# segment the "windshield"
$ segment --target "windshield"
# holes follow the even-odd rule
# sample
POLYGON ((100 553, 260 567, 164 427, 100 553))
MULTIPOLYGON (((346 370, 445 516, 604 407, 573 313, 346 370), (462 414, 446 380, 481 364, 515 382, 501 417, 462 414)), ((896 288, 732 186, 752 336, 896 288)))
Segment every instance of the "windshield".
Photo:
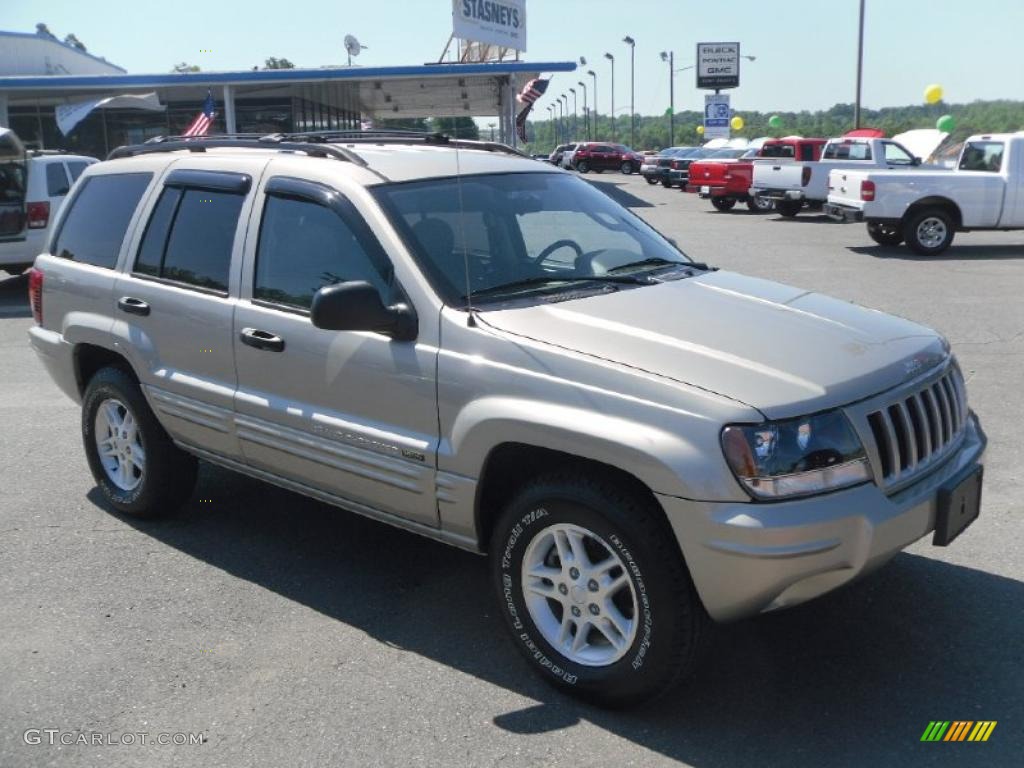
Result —
POLYGON ((603 276, 623 276, 691 263, 686 256, 638 217, 580 178, 560 173, 515 173, 463 177, 460 188, 455 177, 386 185, 373 188, 376 196, 444 302, 464 309, 467 284, 473 289, 474 306, 499 297, 499 287, 529 284, 514 291, 515 297, 555 298, 551 289, 571 285, 577 294, 585 285, 597 291, 621 288, 598 280, 603 276), (477 301, 476 294, 487 291, 487 297, 477 301), (592 284, 579 281, 594 276, 592 284))
POLYGON ((745 149, 725 148, 723 149, 715 150, 705 156, 708 159, 719 159, 740 158, 747 150, 745 149))

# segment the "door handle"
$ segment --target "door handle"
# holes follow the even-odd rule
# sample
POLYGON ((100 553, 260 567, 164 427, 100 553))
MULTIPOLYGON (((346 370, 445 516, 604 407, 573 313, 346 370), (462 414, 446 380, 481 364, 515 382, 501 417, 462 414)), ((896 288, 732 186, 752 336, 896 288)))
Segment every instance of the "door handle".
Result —
POLYGON ((269 332, 252 328, 243 328, 240 334, 240 340, 247 345, 259 349, 270 351, 279 352, 283 351, 285 347, 285 343, 283 339, 269 332))
POLYGON ((124 296, 119 299, 117 303, 119 309, 127 313, 143 316, 148 316, 151 310, 150 305, 146 302, 140 299, 128 296, 124 296))

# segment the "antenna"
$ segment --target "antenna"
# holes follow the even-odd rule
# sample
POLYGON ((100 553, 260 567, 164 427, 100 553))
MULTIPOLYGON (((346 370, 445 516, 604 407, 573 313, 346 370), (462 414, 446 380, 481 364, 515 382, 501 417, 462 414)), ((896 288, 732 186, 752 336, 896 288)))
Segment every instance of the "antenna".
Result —
POLYGON ((348 65, 351 66, 352 62, 352 57, 359 55, 361 51, 369 47, 362 45, 354 35, 348 34, 344 38, 343 42, 348 55, 348 65))

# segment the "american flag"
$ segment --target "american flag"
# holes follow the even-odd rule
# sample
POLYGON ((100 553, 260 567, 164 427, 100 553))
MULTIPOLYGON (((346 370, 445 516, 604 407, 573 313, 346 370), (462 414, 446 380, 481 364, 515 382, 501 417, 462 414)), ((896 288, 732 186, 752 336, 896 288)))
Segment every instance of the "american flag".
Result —
POLYGON ((539 99, 545 92, 550 81, 539 78, 535 78, 527 82, 522 91, 518 94, 517 99, 520 103, 531 105, 539 99))
POLYGON ((527 142, 526 125, 527 118, 532 109, 534 104, 546 91, 550 80, 536 78, 527 82, 521 92, 517 95, 517 100, 526 106, 518 114, 515 121, 517 134, 521 141, 527 142))
POLYGON ((215 109, 215 103, 209 90, 201 111, 187 128, 182 135, 188 137, 206 135, 211 125, 216 114, 215 109))

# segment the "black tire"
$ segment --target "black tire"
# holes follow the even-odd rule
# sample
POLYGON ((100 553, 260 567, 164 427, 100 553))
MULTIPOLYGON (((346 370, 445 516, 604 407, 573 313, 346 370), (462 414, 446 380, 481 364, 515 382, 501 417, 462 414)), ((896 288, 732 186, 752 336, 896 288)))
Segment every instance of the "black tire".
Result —
MULTIPOLYGON (((615 482, 580 473, 566 473, 537 478, 512 499, 495 527, 490 546, 492 575, 501 611, 511 631, 513 642, 538 674, 561 691, 606 706, 628 706, 665 692, 693 670, 708 620, 673 535, 653 500, 615 482), (521 577, 524 557, 537 536, 557 523, 579 526, 596 535, 620 561, 636 598, 637 635, 618 659, 602 666, 580 664, 566 657, 546 640, 526 604, 521 577)), ((566 595, 579 594, 584 602, 590 593, 585 573, 566 595)), ((586 629, 589 638, 601 641, 596 629, 586 629)), ((549 599, 541 604, 559 607, 560 603, 549 599)), ((588 609, 574 614, 586 620, 588 609)))
POLYGON ((781 200, 776 203, 775 208, 783 217, 793 218, 797 216, 803 207, 802 201, 786 200, 781 200))
POLYGON ((907 245, 918 254, 929 256, 936 255, 946 250, 952 242, 955 234, 955 224, 952 216, 943 208, 926 208, 909 214, 903 221, 902 233, 907 245))
POLYGON ((634 165, 630 162, 626 161, 621 164, 620 169, 621 173, 627 175, 631 175, 634 171, 634 165))
POLYGON ((588 162, 584 160, 585 161, 579 161, 576 165, 576 169, 579 173, 583 174, 587 173, 590 169, 588 162))
POLYGON ((11 264, 0 266, 0 270, 4 271, 13 277, 19 276, 32 266, 33 262, 26 262, 28 263, 11 264))
POLYGON ((775 209, 775 203, 770 199, 758 196, 747 196, 746 205, 751 213, 767 213, 775 209))
POLYGON ((662 186, 666 188, 671 188, 673 185, 671 180, 669 179, 663 179, 661 182, 662 186))
POLYGON ((898 225, 889 225, 876 222, 869 222, 867 225, 867 231, 870 237, 877 243, 882 246, 892 247, 900 245, 904 239, 902 232, 898 225))
POLYGON ((83 397, 82 410, 82 433, 85 450, 91 472, 106 500, 118 511, 137 517, 156 517, 176 511, 190 496, 194 488, 197 471, 197 459, 176 447, 154 416, 146 401, 134 376, 119 368, 107 367, 99 370, 88 383, 83 397), (126 491, 112 482, 102 464, 95 436, 97 411, 102 404, 111 399, 118 401, 133 415, 145 454, 144 467, 137 486, 126 491))
POLYGON ((711 200, 712 205, 719 211, 725 212, 730 211, 736 206, 736 200, 732 198, 718 197, 712 197, 711 200))
POLYGON ((647 176, 646 179, 647 183, 651 185, 654 185, 658 183, 658 179, 647 176))

